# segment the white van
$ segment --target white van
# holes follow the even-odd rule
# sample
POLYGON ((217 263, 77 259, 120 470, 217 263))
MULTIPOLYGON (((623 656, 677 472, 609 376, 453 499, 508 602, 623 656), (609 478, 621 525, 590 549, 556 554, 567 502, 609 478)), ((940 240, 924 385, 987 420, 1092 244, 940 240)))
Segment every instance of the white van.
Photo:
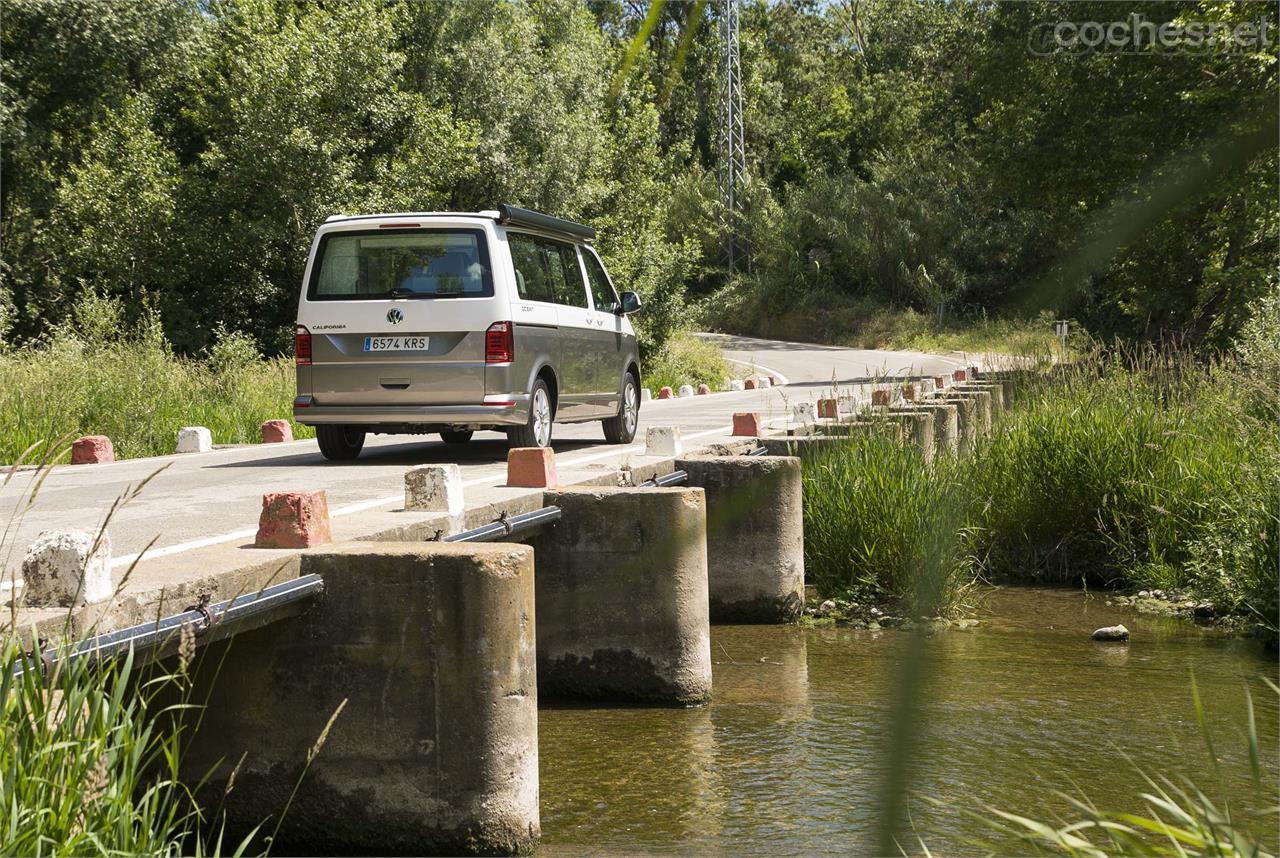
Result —
POLYGON ((504 429, 512 446, 548 446, 554 423, 600 420, 607 441, 626 444, 634 438, 639 413, 640 366, 630 315, 641 308, 635 292, 617 293, 591 242, 596 232, 590 227, 507 205, 480 213, 421 213, 331 217, 319 228, 311 248, 298 307, 295 349, 297 392, 293 412, 296 422, 316 427, 320 449, 328 460, 351 460, 360 454, 367 433, 439 433, 447 443, 466 443, 477 429, 504 429))

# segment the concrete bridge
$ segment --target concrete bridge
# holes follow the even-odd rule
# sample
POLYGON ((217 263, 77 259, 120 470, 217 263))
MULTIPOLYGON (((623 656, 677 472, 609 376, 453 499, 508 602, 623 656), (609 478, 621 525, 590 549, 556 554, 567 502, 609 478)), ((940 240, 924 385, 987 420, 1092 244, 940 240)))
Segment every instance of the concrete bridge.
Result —
MULTIPOLYGON (((955 376, 968 360, 728 340, 728 354, 791 383, 778 387, 645 405, 641 432, 658 424, 679 428, 687 453, 662 445, 662 456, 642 444, 621 450, 568 439, 557 444, 556 477, 547 487, 511 487, 490 445, 475 444, 452 487, 465 492, 464 504, 414 510, 403 486, 412 466, 445 458, 443 446, 383 441, 369 463, 320 466, 312 441, 269 451, 254 447, 179 458, 109 525, 130 577, 115 597, 74 611, 77 634, 150 635, 163 652, 176 641, 173 622, 164 641, 155 618, 194 623, 205 643, 195 700, 211 700, 185 758, 194 777, 214 772, 206 787, 216 804, 224 801, 232 823, 250 827, 281 808, 307 769, 280 833, 277 852, 520 852, 538 839, 537 707, 540 700, 695 706, 713 695, 709 627, 712 622, 787 622, 804 605, 800 461, 850 432, 890 429, 932 457, 969 449, 1005 401, 1004 386, 955 376), (320 487, 339 500, 331 521, 334 543, 303 550, 252 547, 256 519, 262 490, 320 487), (553 507, 558 520, 491 542, 443 542, 439 538, 553 507), (735 435, 734 414, 755 413, 761 432, 735 435), (171 521, 179 534, 143 553, 149 533, 168 533, 171 521), (328 733, 322 752, 308 760, 320 734, 328 733)), ((55 470, 18 531, 92 525, 108 495, 156 469, 151 461, 55 470)), ((60 629, 67 609, 44 608, 19 611, 18 628, 60 629)))

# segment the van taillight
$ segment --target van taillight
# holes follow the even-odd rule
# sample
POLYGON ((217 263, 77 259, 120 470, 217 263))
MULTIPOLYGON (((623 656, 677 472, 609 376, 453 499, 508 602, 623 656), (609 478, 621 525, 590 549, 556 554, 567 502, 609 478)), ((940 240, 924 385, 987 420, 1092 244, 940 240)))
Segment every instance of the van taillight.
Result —
POLYGON ((509 322, 496 322, 487 329, 485 342, 486 350, 486 363, 508 363, 514 361, 513 325, 509 322))
POLYGON ((312 363, 312 351, 311 336, 307 328, 297 325, 295 333, 295 364, 301 366, 310 366, 312 363))

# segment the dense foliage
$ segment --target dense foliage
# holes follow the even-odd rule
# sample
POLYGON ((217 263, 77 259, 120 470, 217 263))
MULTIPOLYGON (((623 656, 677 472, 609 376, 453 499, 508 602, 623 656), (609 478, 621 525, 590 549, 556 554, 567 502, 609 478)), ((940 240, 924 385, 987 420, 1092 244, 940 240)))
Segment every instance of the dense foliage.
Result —
MULTIPOLYGON (((646 297, 642 336, 649 355, 701 305, 723 328, 836 336, 884 307, 913 308, 928 317, 1045 309, 1082 319, 1097 332, 1152 337, 1172 332, 1217 344, 1232 335, 1273 280, 1277 237, 1275 51, 1210 49, 1142 55, 1032 51, 1029 37, 1041 21, 1114 19, 1109 3, 904 3, 864 0, 743 3, 742 52, 749 178, 742 224, 753 262, 750 275, 726 278, 716 180, 721 3, 605 0, 434 0, 427 2, 245 0, 7 0, 0 30, 0 330, 12 344, 49 334, 87 288, 124 299, 131 314, 158 311, 166 337, 182 355, 209 349, 219 326, 252 335, 267 355, 284 351, 310 236, 326 215, 393 209, 483 209, 507 201, 594 222, 615 278, 646 297)), ((1136 3, 1149 20, 1248 21, 1263 4, 1203 2, 1136 3)))
MULTIPOLYGON (((953 609, 977 574, 1023 581, 1181 590, 1212 602, 1221 613, 1238 615, 1273 642, 1280 628, 1277 596, 1280 550, 1280 441, 1275 430, 1280 414, 1274 385, 1280 377, 1257 374, 1260 363, 1276 367, 1280 338, 1264 346, 1231 354, 1207 367, 1185 353, 1123 351, 1082 361, 1068 371, 1023 381, 1013 409, 999 418, 993 435, 971 456, 925 463, 919 451, 888 435, 854 435, 833 453, 805 467, 806 574, 824 596, 919 606, 922 584, 934 595, 922 601, 939 614, 953 609)), ((1258 324, 1276 325, 1280 309, 1273 301, 1258 324)))

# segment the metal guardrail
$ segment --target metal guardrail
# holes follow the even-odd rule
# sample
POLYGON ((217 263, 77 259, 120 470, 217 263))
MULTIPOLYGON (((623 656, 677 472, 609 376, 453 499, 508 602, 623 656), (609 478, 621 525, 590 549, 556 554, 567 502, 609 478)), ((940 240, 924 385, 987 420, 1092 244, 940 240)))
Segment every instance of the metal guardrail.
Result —
POLYGON ((494 521, 476 528, 440 538, 440 542, 481 542, 515 535, 561 519, 562 510, 555 506, 548 506, 531 512, 508 517, 504 514, 494 521))
POLYGON ((688 479, 688 472, 681 470, 677 470, 668 474, 655 477, 638 484, 637 487, 664 487, 682 484, 688 479))
MULTIPOLYGON (((131 648, 136 652, 147 651, 150 658, 161 658, 177 648, 183 626, 190 625, 200 646, 271 623, 290 613, 301 602, 312 598, 323 591, 323 582, 319 575, 311 574, 217 603, 194 606, 180 613, 154 621, 99 635, 77 643, 69 649, 50 648, 40 651, 38 664, 32 665, 34 654, 27 657, 27 667, 34 666, 47 673, 57 661, 72 662, 86 658, 102 661, 124 653, 131 648)), ((18 667, 14 673, 21 674, 24 668, 18 667)))

